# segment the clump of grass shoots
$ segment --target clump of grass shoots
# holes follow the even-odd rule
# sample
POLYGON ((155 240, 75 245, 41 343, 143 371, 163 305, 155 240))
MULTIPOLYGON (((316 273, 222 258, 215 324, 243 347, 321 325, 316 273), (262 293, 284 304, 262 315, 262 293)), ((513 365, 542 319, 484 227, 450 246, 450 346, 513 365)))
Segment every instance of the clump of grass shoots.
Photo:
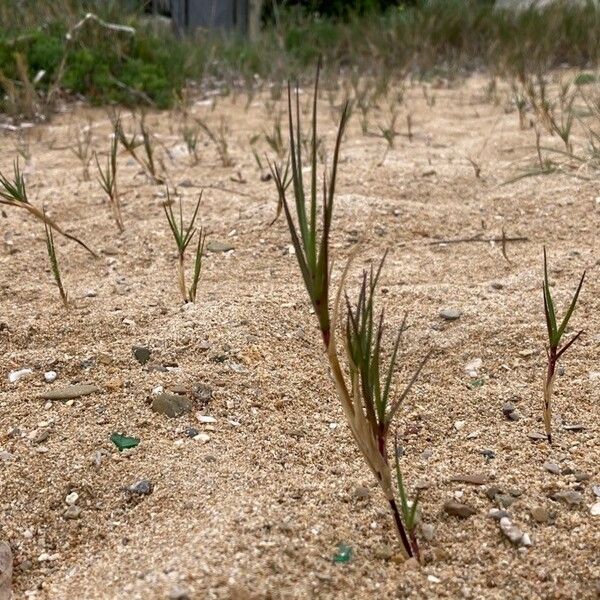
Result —
POLYGON ((25 180, 23 175, 20 170, 18 159, 14 163, 13 167, 14 173, 12 180, 0 172, 0 205, 23 208, 36 218, 43 222, 63 236, 81 246, 96 258, 99 256, 86 244, 78 238, 64 231, 54 220, 49 217, 41 210, 30 203, 27 194, 25 180))
POLYGON ((584 331, 578 331, 566 344, 561 345, 561 340, 574 310, 585 278, 585 270, 582 275, 578 286, 567 311, 559 326, 557 322, 548 276, 546 251, 544 247, 544 275, 543 288, 544 306, 548 335, 548 343, 547 354, 548 360, 546 376, 544 383, 544 408, 543 415, 546 435, 549 443, 552 444, 551 401, 555 380, 557 362, 565 352, 581 335, 584 331))
POLYGON ((322 183, 322 207, 318 209, 317 155, 318 151, 317 123, 318 69, 312 105, 312 130, 310 154, 310 188, 306 189, 303 177, 302 139, 298 88, 296 85, 295 104, 296 121, 294 125, 291 84, 288 84, 288 105, 290 144, 288 170, 275 164, 271 166, 280 201, 284 210, 296 256, 318 322, 338 396, 354 438, 365 460, 380 486, 388 502, 406 557, 419 557, 418 545, 414 533, 414 512, 409 506, 401 476, 397 483, 402 488, 400 507, 396 499, 387 447, 389 430, 393 419, 424 365, 429 355, 424 358, 401 394, 393 401, 391 393, 393 374, 402 333, 405 329, 405 322, 401 325, 386 372, 382 366, 383 313, 375 317, 374 296, 383 262, 376 271, 364 274, 358 298, 353 305, 346 295, 347 314, 344 335, 348 371, 343 367, 337 347, 335 334, 340 321, 340 301, 350 262, 346 266, 332 307, 330 307, 331 272, 330 239, 337 172, 341 142, 349 117, 348 104, 343 108, 339 124, 330 174, 322 183), (293 203, 287 199, 287 190, 290 184, 293 190, 293 203))
POLYGON ((117 162, 118 140, 116 135, 112 137, 110 149, 105 171, 102 168, 96 154, 95 159, 99 174, 98 180, 101 186, 108 198, 113 214, 114 219, 120 232, 124 232, 124 225, 121 211, 120 200, 117 185, 117 162))
POLYGON ((215 146, 220 160, 223 167, 230 167, 234 165, 234 162, 229 152, 229 147, 227 139, 229 131, 224 119, 222 117, 218 130, 214 131, 204 120, 197 118, 196 121, 199 126, 215 146))
POLYGON ((89 166, 91 159, 92 131, 92 124, 90 120, 87 126, 79 130, 74 144, 71 148, 71 150, 76 157, 80 160, 83 170, 83 177, 84 181, 89 181, 90 177, 89 170, 89 166))
POLYGON ((192 278, 192 284, 188 290, 186 286, 185 277, 185 257, 186 251, 194 236, 197 230, 194 226, 198 213, 202 198, 201 193, 189 224, 185 226, 183 220, 183 212, 181 196, 179 200, 179 221, 176 217, 173 211, 169 190, 167 188, 167 201, 163 206, 168 223, 176 243, 178 258, 178 282, 181 295, 184 302, 195 302, 197 294, 197 289, 202 267, 202 256, 204 249, 206 235, 201 227, 198 233, 198 240, 194 265, 194 270, 192 278))
POLYGON ((125 150, 144 170, 149 177, 157 184, 164 184, 164 178, 158 175, 156 170, 154 158, 154 150, 152 137, 145 124, 144 118, 141 119, 141 129, 142 137, 141 142, 134 132, 130 137, 125 133, 120 118, 118 117, 113 120, 114 134, 125 150), (137 151, 142 145, 147 158, 140 157, 137 151))

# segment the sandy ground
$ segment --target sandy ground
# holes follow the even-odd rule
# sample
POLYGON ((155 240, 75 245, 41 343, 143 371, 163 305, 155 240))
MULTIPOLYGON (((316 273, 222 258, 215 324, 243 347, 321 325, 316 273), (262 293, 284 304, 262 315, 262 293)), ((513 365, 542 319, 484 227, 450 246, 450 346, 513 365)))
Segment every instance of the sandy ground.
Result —
MULTIPOLYGON (((590 513, 599 473, 598 346, 598 184, 559 174, 500 185, 534 162, 533 131, 520 131, 516 111, 506 111, 507 91, 501 88, 497 105, 484 97, 485 78, 474 77, 458 85, 429 88, 436 105, 427 107, 420 85, 407 91, 415 138, 400 137, 386 157, 383 139, 362 135, 355 117, 343 145, 333 237, 336 279, 358 236, 367 240, 351 274, 350 287, 358 285, 361 268, 389 249, 379 298, 391 326, 398 326, 406 310, 411 327, 401 354, 397 391, 428 348, 435 354, 397 418, 404 451, 402 466, 410 490, 421 487, 422 517, 430 539, 421 538, 423 566, 404 565, 385 504, 350 437, 335 395, 283 219, 269 228, 275 209, 275 185, 260 180, 248 139, 272 126, 260 97, 246 112, 242 99, 195 104, 191 111, 216 127, 222 114, 228 120, 234 168, 223 168, 212 145, 202 143, 199 164, 191 166, 179 133, 180 115, 150 114, 147 122, 171 155, 158 148, 171 182, 179 186, 187 215, 205 185, 201 219, 211 241, 229 244, 234 250, 207 253, 197 304, 182 305, 177 289, 175 248, 163 214, 164 186, 153 185, 124 154, 119 159, 125 233, 118 234, 91 165, 92 181, 83 181, 81 164, 70 150, 78 127, 93 119, 94 149, 106 152, 111 127, 104 112, 76 108, 28 132, 30 159, 25 169, 31 200, 100 253, 96 261, 73 243, 57 238, 58 254, 72 308, 62 308, 48 265, 42 227, 22 211, 6 207, 0 226, 5 241, 0 257, 0 535, 14 550, 14 597, 47 599, 262 598, 596 598, 600 583, 600 521, 590 513), (555 446, 530 439, 531 432, 540 432, 545 333, 541 291, 542 245, 548 246, 555 295, 562 311, 584 268, 588 274, 572 326, 586 333, 566 356, 555 390, 555 446), (193 412, 173 419, 151 412, 148 400, 155 388, 193 387, 200 383, 213 389, 209 402, 197 400, 193 412), (498 504, 485 494, 493 486, 512 497, 511 518, 533 541, 529 548, 512 546, 487 512, 498 504), (94 383, 102 391, 70 402, 41 400, 43 391, 77 383, 94 383), (434 242, 471 236, 498 237, 503 231, 528 241, 508 244, 506 262, 499 244, 434 242), (444 502, 457 498, 477 511, 465 520, 445 513, 444 502), (142 439, 137 448, 120 453, 109 438, 114 431, 142 439), (572 507, 549 496, 564 490, 580 491, 582 502, 572 507), (125 489, 143 479, 153 484, 151 495, 133 497, 125 489), (342 541, 353 549, 351 561, 337 565, 332 559, 342 541), (132 354, 134 345, 151 348, 150 363, 141 366, 132 354), (489 480, 479 487, 450 479, 475 473, 489 480), (67 495, 78 494, 78 518, 68 519, 67 495), (9 384, 9 371, 30 367, 33 374, 9 384), (438 314, 449 307, 463 312, 458 320, 447 323, 438 314), (520 420, 506 419, 501 408, 512 401, 520 420), (547 508, 548 521, 540 524, 531 516, 534 509, 547 508), (207 443, 186 435, 190 426, 208 435, 207 443), (475 378, 464 370, 473 359, 482 359, 475 378), (54 384, 43 381, 49 369, 59 374, 54 384), (216 418, 213 424, 201 424, 196 413, 216 418), (558 464, 560 475, 547 471, 545 462, 558 464), (466 156, 481 165, 479 179, 466 156), (570 423, 583 425, 581 432, 563 429, 570 423)), ((0 171, 11 172, 16 135, 4 133, 0 151, 0 171)), ((335 127, 324 95, 320 120, 329 148, 335 127)), ((398 126, 405 132, 404 108, 398 126)))

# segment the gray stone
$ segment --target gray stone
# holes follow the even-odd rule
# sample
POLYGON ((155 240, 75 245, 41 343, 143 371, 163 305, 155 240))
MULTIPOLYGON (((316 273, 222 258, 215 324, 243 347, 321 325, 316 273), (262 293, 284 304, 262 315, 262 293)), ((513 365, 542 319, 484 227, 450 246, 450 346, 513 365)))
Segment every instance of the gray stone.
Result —
POLYGON ((488 482, 488 477, 483 474, 478 473, 474 474, 463 474, 455 475, 450 478, 451 481, 456 482, 464 483, 472 485, 483 485, 488 482))
POLYGON ((50 434, 50 430, 47 428, 41 428, 36 430, 31 438, 32 444, 36 445, 45 442, 49 438, 50 434))
POLYGON ((503 415, 509 420, 515 421, 519 420, 520 416, 515 407, 511 402, 506 402, 502 408, 503 415))
POLYGON ((211 400, 213 396, 213 392, 211 387, 206 384, 202 383, 197 383, 193 385, 193 393, 195 398, 203 404, 207 404, 211 400))
POLYGON ((501 489, 495 486, 491 486, 485 491, 486 495, 491 501, 495 501, 497 495, 502 493, 501 489))
POLYGON ((450 321, 454 321, 459 319, 462 315, 462 311, 452 308, 447 308, 440 310, 439 315, 443 320, 450 321))
POLYGON ((185 435, 188 437, 193 438, 199 434, 200 432, 199 430, 193 427, 189 427, 185 429, 185 435))
POLYGON ((144 365, 150 360, 151 352, 149 348, 138 346, 133 346, 133 353, 135 358, 140 364, 144 365))
POLYGON ((65 519, 74 520, 79 519, 81 515, 81 508, 75 505, 70 505, 65 511, 64 515, 65 519))
POLYGON ((77 384, 56 388, 43 392, 40 397, 47 400, 70 400, 96 393, 102 391, 97 386, 90 384, 77 384))
POLYGON ((234 250, 234 246, 228 243, 216 240, 212 240, 207 243, 206 247, 209 252, 217 253, 221 252, 222 253, 228 252, 234 250))
POLYGON ((557 464, 549 462, 545 462, 543 466, 545 470, 553 474, 558 475, 560 474, 560 468, 557 464))
POLYGON ((153 397, 151 407, 154 412, 168 416, 170 418, 174 418, 182 416, 184 414, 191 412, 193 404, 190 400, 180 395, 164 393, 153 397))
POLYGON ((0 600, 11 600, 12 594, 12 582, 13 560, 11 548, 6 542, 0 542, 0 600))
POLYGON ((143 496, 150 495, 153 491, 153 485, 150 481, 146 480, 140 480, 140 481, 130 486, 128 489, 129 492, 134 495, 143 496))
POLYGON ((468 505, 458 502, 454 500, 450 500, 445 503, 443 508, 446 513, 450 515, 462 518, 467 518, 471 516, 476 513, 476 510, 468 505))
POLYGON ((515 498, 509 494, 496 494, 495 499, 495 501, 499 503, 502 507, 507 508, 513 504, 515 502, 516 498, 515 498))
POLYGON ((583 497, 581 493, 571 490, 565 490, 563 491, 557 492, 552 495, 552 498, 557 501, 560 501, 570 506, 577 506, 581 505, 583 501, 583 497))
POLYGON ((353 497, 360 500, 368 499, 370 496, 370 491, 367 487, 363 486, 359 486, 354 490, 353 497))

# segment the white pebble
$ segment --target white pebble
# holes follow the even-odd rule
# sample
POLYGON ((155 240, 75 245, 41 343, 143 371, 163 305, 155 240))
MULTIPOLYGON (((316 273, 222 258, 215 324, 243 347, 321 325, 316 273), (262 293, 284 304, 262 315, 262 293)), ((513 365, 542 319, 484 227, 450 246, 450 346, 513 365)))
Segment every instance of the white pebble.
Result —
POLYGON ((464 369, 467 375, 471 377, 477 377, 479 373, 479 369, 481 368, 482 364, 482 358, 477 358, 470 361, 465 365, 464 369))
POLYGON ((217 419, 211 416, 200 414, 202 413, 197 413, 196 415, 197 419, 200 423, 205 424, 216 423, 217 419))
POLYGON ((210 436, 207 434, 203 432, 201 432, 193 438, 193 439, 202 443, 206 443, 210 440, 210 436))
POLYGON ((70 506, 74 505, 77 501, 79 497, 79 495, 75 492, 71 492, 71 493, 67 495, 65 499, 66 503, 70 506))
POLYGON ((590 514, 593 516, 600 516, 600 501, 593 504, 590 510, 590 514))
POLYGON ((57 377, 57 373, 54 371, 49 371, 44 373, 44 378, 46 382, 50 383, 55 381, 57 377))
POLYGON ((441 579, 433 575, 428 575, 427 579, 428 579, 429 582, 434 583, 440 583, 441 581, 441 579))
POLYGON ((22 378, 27 376, 33 373, 32 369, 25 368, 18 370, 9 372, 8 378, 10 383, 15 383, 22 378))

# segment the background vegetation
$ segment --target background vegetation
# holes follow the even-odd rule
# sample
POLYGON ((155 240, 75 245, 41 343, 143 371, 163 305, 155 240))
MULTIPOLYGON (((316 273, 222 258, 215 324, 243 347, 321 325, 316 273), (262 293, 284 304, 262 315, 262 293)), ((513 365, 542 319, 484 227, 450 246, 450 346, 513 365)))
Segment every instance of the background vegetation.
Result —
POLYGON ((253 41, 202 30, 185 39, 175 37, 166 24, 156 22, 124 3, 89 0, 59 0, 49 3, 22 0, 16 3, 0 3, 0 111, 15 113, 15 96, 25 93, 43 100, 58 93, 84 96, 92 103, 150 104, 162 108, 172 105, 188 81, 247 88, 263 80, 282 81, 291 74, 300 75, 309 67, 312 73, 318 54, 323 55, 331 73, 342 71, 387 73, 427 78, 440 73, 452 77, 473 69, 486 68, 495 73, 521 77, 565 63, 583 68, 597 64, 600 42, 600 10, 597 3, 557 2, 542 8, 511 10, 498 8, 490 1, 460 0, 422 0, 400 4, 386 0, 356 0, 352 2, 324 2, 316 0, 277 11, 276 18, 268 18, 261 34, 253 41), (67 39, 68 32, 90 10, 106 21, 135 27, 133 35, 100 27, 96 22, 88 22, 67 39))

